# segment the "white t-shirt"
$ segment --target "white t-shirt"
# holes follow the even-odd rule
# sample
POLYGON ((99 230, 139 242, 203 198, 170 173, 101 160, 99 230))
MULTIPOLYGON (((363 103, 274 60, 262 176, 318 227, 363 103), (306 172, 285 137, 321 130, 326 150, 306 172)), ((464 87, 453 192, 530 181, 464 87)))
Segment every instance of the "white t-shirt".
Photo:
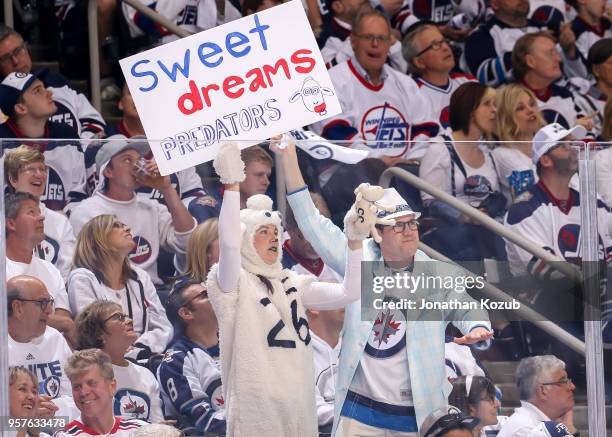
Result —
POLYGON ((113 414, 127 419, 139 419, 154 423, 159 423, 164 419, 162 409, 159 384, 152 373, 148 369, 130 362, 127 367, 118 366, 113 364, 113 370, 115 378, 117 382, 117 389, 114 397, 113 414))
POLYGON ((157 273, 157 258, 161 247, 174 253, 185 253, 190 236, 196 224, 194 219, 194 225, 192 229, 186 232, 176 232, 171 215, 167 207, 152 199, 145 199, 135 195, 132 199, 125 201, 119 201, 110 198, 98 191, 75 207, 70 216, 70 221, 76 235, 80 231, 85 223, 97 216, 103 214, 113 214, 121 221, 130 227, 136 246, 129 256, 131 262, 143 269, 150 275, 154 284, 163 284, 157 273))
POLYGON ((536 166, 533 164, 532 159, 519 150, 510 147, 498 146, 491 151, 494 161, 502 191, 508 200, 512 200, 525 191, 530 186, 538 181, 536 170, 536 166))
POLYGON ((79 414, 72 399, 71 385, 64 371, 64 366, 72 353, 67 342, 61 333, 55 329, 48 326, 43 334, 27 343, 17 342, 8 334, 8 352, 9 366, 23 366, 28 368, 36 374, 39 380, 39 393, 49 396, 54 399, 54 403, 60 408, 56 414, 58 416, 68 416, 71 420, 79 414))
MULTIPOLYGON (((452 194, 451 176, 452 172, 451 165, 454 165, 455 197, 458 199, 468 203, 473 202, 480 202, 484 197, 479 197, 469 196, 464 193, 464 186, 466 182, 466 178, 460 169, 456 164, 451 164, 451 157, 442 137, 437 137, 437 142, 430 145, 428 151, 422 159, 419 171, 420 177, 434 186, 438 187, 447 193, 452 194)), ((488 150, 485 146, 480 146, 485 158, 482 166, 478 168, 474 168, 468 165, 462 160, 468 179, 475 182, 489 186, 492 191, 499 191, 499 185, 498 177, 488 150)), ((422 197, 423 201, 432 199, 434 197, 422 191, 422 197)))
POLYGON ((49 262, 33 256, 30 264, 27 264, 11 260, 7 257, 6 262, 6 279, 8 280, 16 276, 23 275, 27 275, 35 277, 44 283, 50 296, 55 300, 55 309, 63 309, 70 312, 67 293, 64 281, 58 269, 49 262))
POLYGON ((44 226, 45 239, 34 249, 34 256, 48 261, 54 265, 60 272, 64 281, 68 278, 72 265, 72 261, 76 240, 72 227, 69 222, 67 217, 62 213, 49 209, 41 202, 39 206, 45 219, 44 226))

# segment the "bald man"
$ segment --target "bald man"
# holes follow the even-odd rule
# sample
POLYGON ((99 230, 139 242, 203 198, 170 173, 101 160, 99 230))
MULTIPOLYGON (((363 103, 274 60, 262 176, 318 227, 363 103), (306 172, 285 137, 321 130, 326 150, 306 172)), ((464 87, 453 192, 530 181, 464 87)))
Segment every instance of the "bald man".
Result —
POLYGON ((61 333, 48 325, 49 318, 53 312, 54 301, 43 282, 33 276, 19 275, 10 279, 7 283, 8 335, 9 366, 24 366, 36 373, 40 381, 39 390, 41 397, 38 415, 43 416, 53 416, 53 415, 74 417, 79 414, 73 402, 70 383, 63 371, 63 367, 71 354, 67 341, 61 333))

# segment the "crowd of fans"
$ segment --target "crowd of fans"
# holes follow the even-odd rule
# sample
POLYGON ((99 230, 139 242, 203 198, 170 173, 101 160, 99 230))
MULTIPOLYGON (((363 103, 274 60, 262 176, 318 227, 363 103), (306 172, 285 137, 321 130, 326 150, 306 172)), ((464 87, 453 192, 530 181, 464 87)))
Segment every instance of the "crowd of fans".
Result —
MULTIPOLYGON (((612 114, 612 5, 600 0, 303 0, 343 113, 306 127, 326 139, 369 152, 357 165, 311 158, 290 142, 283 148, 274 140, 239 151, 224 146, 215 161, 161 177, 130 92, 118 73, 116 52, 125 54, 169 42, 177 37, 124 2, 98 1, 98 25, 102 51, 103 99, 117 99, 121 120, 111 125, 61 73, 34 68, 27 41, 36 26, 23 17, 32 1, 21 0, 21 32, 0 24, 0 110, 4 173, 10 412, 12 417, 67 417, 69 422, 55 435, 103 435, 382 436, 578 436, 572 413, 575 388, 584 389, 584 360, 533 325, 466 310, 449 313, 437 322, 410 322, 401 311, 381 312, 370 323, 360 318, 360 261, 382 261, 386 274, 416 270, 415 262, 431 259, 417 248, 419 240, 456 262, 475 262, 477 274, 485 272, 488 259, 497 261, 498 279, 512 295, 579 337, 584 335, 574 289, 550 264, 438 198, 395 179, 379 201, 379 220, 374 225, 382 239, 373 241, 356 216, 355 191, 364 181, 375 185, 386 168, 399 166, 504 225, 523 239, 572 264, 581 265, 581 194, 577 177, 579 145, 589 141, 596 152, 599 263, 605 280, 612 250, 612 114), (504 398, 480 358, 520 361, 515 378, 521 404, 509 417, 499 415, 504 398), (283 216, 273 210, 277 190, 288 195, 283 216), (283 167, 283 179, 275 178, 275 161, 283 167)), ((191 34, 279 5, 283 0, 159 0, 146 4, 191 34)), ((88 41, 83 32, 87 1, 55 0, 54 20, 63 73, 80 75, 88 41)), ((612 293, 601 287, 603 346, 612 347, 612 293)), ((13 432, 19 437, 46 435, 35 427, 22 427, 13 432)))

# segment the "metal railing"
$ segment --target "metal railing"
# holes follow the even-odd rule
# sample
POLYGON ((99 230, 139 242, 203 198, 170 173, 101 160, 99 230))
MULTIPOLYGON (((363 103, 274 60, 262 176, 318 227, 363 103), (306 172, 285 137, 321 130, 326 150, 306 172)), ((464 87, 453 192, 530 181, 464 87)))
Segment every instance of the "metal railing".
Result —
MULTIPOLYGON (((587 373, 588 425, 590 435, 604 435, 606 431, 605 395, 604 390, 605 383, 601 331, 601 320, 584 318, 585 342, 581 341, 571 334, 549 320, 544 320, 540 314, 527 307, 522 306, 516 311, 524 318, 559 340, 575 351, 585 356, 587 373)), ((409 172, 399 168, 389 168, 380 176, 379 185, 389 187, 392 178, 396 177, 448 204, 482 225, 546 262, 554 269, 558 270, 579 284, 584 280, 582 273, 569 264, 558 261, 564 261, 531 242, 523 239, 517 234, 477 209, 472 207, 449 194, 431 185, 409 172)), ((598 238, 596 205, 597 197, 595 174, 595 162, 590 159, 589 146, 584 146, 584 158, 580 160, 580 184, 586 192, 581 201, 581 215, 583 235, 583 263, 590 270, 596 268, 587 264, 598 261, 598 238)), ((486 281, 482 291, 496 300, 509 301, 513 298, 506 293, 486 281)), ((441 261, 451 262, 453 261, 421 242, 419 246, 428 256, 441 261)), ((594 280, 587 274, 587 281, 594 280)))
MULTIPOLYGON (((100 57, 97 18, 97 0, 89 0, 88 7, 88 15, 90 68, 91 98, 93 105, 100 113, 102 109, 100 83, 100 57)), ((126 3, 153 21, 159 24, 174 34, 182 38, 192 34, 168 19, 142 3, 138 0, 122 0, 126 3)), ((6 3, 10 0, 5 0, 5 15, 6 13, 6 3)))

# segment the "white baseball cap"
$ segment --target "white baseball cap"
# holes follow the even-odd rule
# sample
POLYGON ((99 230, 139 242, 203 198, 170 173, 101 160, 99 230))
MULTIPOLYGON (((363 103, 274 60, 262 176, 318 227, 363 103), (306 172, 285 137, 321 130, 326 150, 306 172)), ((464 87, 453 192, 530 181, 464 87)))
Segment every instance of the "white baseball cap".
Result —
POLYGON ((558 123, 552 123, 543 127, 537 132, 533 138, 532 143, 533 154, 532 159, 533 163, 537 164, 540 158, 552 148, 558 145, 558 142, 571 135, 576 139, 580 140, 586 136, 587 130, 582 126, 578 125, 568 130, 558 123))

